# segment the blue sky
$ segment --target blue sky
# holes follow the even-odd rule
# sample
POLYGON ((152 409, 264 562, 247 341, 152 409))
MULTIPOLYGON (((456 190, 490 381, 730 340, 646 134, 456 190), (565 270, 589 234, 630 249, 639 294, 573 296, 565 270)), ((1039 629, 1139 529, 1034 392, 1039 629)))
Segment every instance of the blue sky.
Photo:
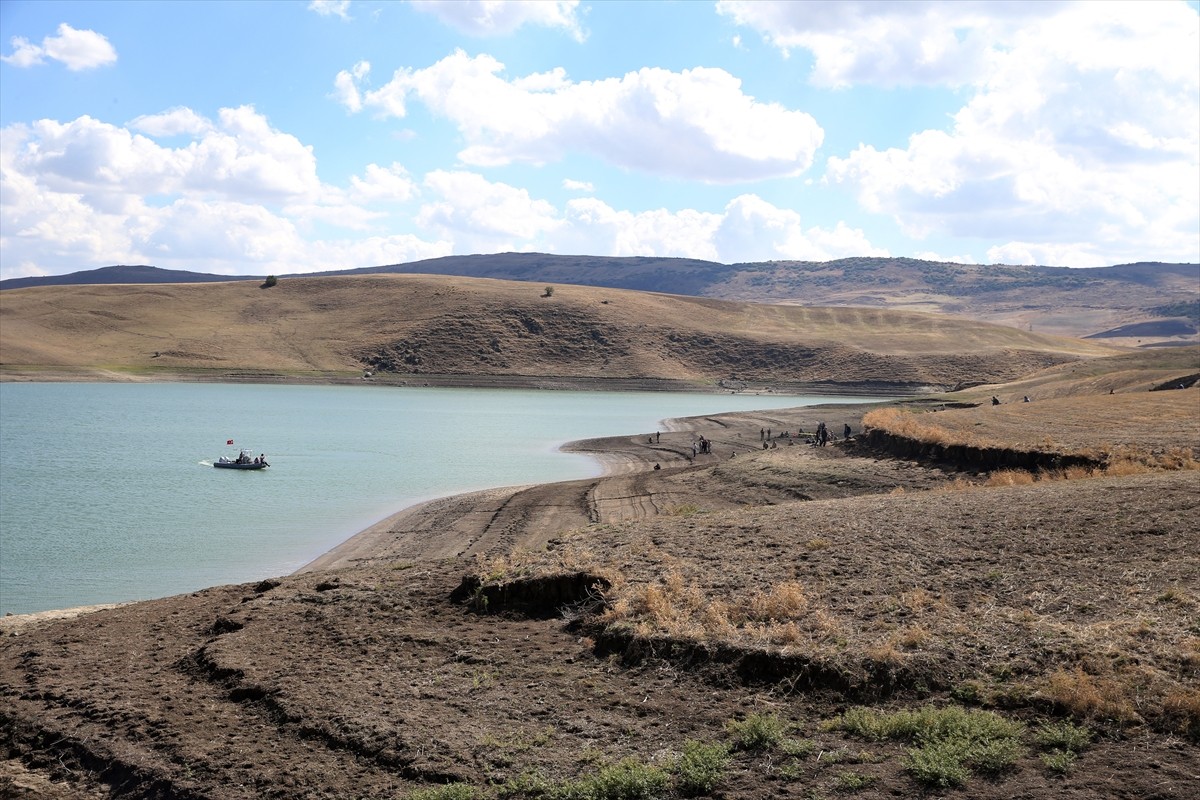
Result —
POLYGON ((1200 262, 1200 16, 1195 2, 669 2, 307 2, 3 2, 0 12, 0 277, 56 274, 120 263, 227 274, 266 275, 400 263, 445 255, 512 251, 692 257, 726 262, 889 255, 978 263, 1029 263, 1084 267, 1148 260, 1200 262))

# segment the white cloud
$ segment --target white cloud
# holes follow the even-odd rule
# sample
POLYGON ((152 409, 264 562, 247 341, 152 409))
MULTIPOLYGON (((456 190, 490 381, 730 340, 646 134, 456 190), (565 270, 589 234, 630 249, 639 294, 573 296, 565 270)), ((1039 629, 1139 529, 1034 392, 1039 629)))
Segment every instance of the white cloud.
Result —
POLYGON ((117 62, 117 52, 106 37, 92 30, 78 30, 62 22, 57 29, 57 35, 44 37, 41 46, 33 44, 23 37, 13 37, 11 41, 15 51, 9 56, 0 56, 0 60, 18 67, 28 67, 44 63, 44 58, 50 58, 65 64, 69 70, 80 71, 108 65, 117 62))
POLYGON ((423 187, 436 197, 421 208, 417 222, 443 240, 453 240, 455 253, 533 251, 621 256, 647 255, 694 258, 727 262, 780 259, 804 259, 821 260, 851 256, 888 255, 888 251, 872 246, 863 232, 840 223, 832 229, 802 226, 799 213, 778 208, 754 195, 737 196, 719 214, 692 209, 632 211, 616 209, 597 198, 571 198, 562 209, 507 184, 490 182, 475 173, 436 171, 426 177, 423 187))
POLYGON ((719 0, 717 10, 741 25, 757 30, 765 40, 785 53, 800 47, 813 53, 814 62, 811 80, 818 85, 840 87, 865 83, 888 86, 927 84, 958 86, 972 83, 983 74, 1002 39, 1023 25, 1035 24, 1058 11, 1065 3, 1048 1, 999 3, 970 0, 908 0, 899 3, 888 0, 811 0, 801 3, 778 0, 719 0))
POLYGON ((1199 260, 1200 251, 1200 71, 1194 67, 1200 51, 1200 17, 1186 5, 1105 3, 1070 6, 1010 35, 1004 51, 993 54, 975 92, 956 115, 951 132, 929 130, 911 135, 907 147, 882 150, 864 144, 844 157, 830 157, 825 180, 852 188, 865 209, 893 216, 909 235, 919 238, 936 233, 994 242, 990 259, 1086 266, 1130 260, 1199 260))
POLYGON ((945 256, 939 253, 932 251, 917 251, 911 256, 916 259, 935 262, 962 264, 974 264, 978 263, 976 258, 969 254, 964 254, 945 256))
POLYGON ((565 178, 562 182, 563 188, 569 191, 575 191, 579 192, 590 193, 594 191, 594 186, 591 182, 574 180, 574 179, 565 178))
POLYGON ((721 220, 720 215, 688 209, 673 211, 659 209, 640 212, 613 209, 601 200, 593 198, 580 198, 568 201, 564 216, 567 224, 556 233, 553 252, 578 252, 612 256, 645 256, 682 257, 717 260, 718 252, 711 239, 721 220))
POLYGON ((248 107, 222 109, 215 123, 185 107, 136 119, 125 128, 84 116, 65 123, 52 120, 6 127, 0 134, 0 178, 5 188, 0 213, 0 272, 4 277, 75 270, 116 263, 143 263, 228 274, 297 272, 397 262, 448 254, 453 249, 449 239, 426 241, 410 234, 388 235, 389 207, 416 197, 416 185, 401 165, 369 165, 343 189, 320 183, 312 149, 290 135, 272 128, 265 117, 248 107), (372 234, 360 239, 313 239, 318 224, 372 234), (161 135, 189 135, 189 142, 168 148, 135 131, 134 127, 161 135))
POLYGON ((543 235, 561 225, 556 211, 549 202, 532 198, 527 191, 506 184, 489 182, 479 175, 469 172, 435 170, 425 177, 423 184, 437 199, 423 205, 416 219, 419 225, 455 241, 457 252, 491 252, 534 249, 543 235))
POLYGON ((676 72, 650 67, 612 79, 572 83, 559 71, 510 80, 500 77, 504 65, 486 54, 472 58, 458 51, 425 70, 400 69, 381 89, 352 94, 342 85, 349 73, 338 73, 338 92, 349 110, 371 106, 384 115, 404 117, 408 97, 413 94, 434 112, 452 120, 468 144, 458 155, 469 166, 498 166, 518 162, 538 165, 563 158, 568 152, 582 151, 602 158, 617 166, 661 175, 719 183, 749 181, 800 174, 809 167, 824 134, 810 114, 760 102, 742 92, 740 81, 722 69, 700 68, 676 72))
POLYGON ((743 195, 733 199, 726 207, 721 222, 712 239, 720 261, 812 260, 816 261, 853 256, 887 256, 886 250, 872 246, 861 229, 850 228, 840 221, 832 231, 818 227, 803 228, 800 214, 790 209, 780 209, 754 195, 743 195))
POLYGON ((417 187, 405 168, 400 163, 394 163, 387 168, 372 163, 367 165, 363 177, 351 176, 351 193, 358 200, 364 202, 403 202, 411 199, 417 194, 417 187))
POLYGON ((42 47, 33 44, 23 37, 12 37, 11 42, 15 51, 9 55, 0 55, 0 61, 11 64, 17 67, 26 68, 44 63, 44 51, 42 47))
POLYGON ((140 116, 129 122, 129 127, 133 128, 153 137, 167 137, 179 135, 199 135, 212 131, 212 122, 187 107, 177 107, 158 114, 140 116))
POLYGON ((582 252, 616 256, 654 255, 664 257, 685 257, 729 263, 770 260, 824 260, 853 256, 887 256, 886 250, 872 246, 862 231, 839 223, 831 230, 815 227, 803 228, 799 214, 789 209, 780 209, 754 195, 741 195, 730 201, 720 214, 690 209, 674 211, 658 209, 641 212, 614 209, 597 198, 582 198, 568 201, 563 217, 566 224, 554 230, 550 238, 551 252, 582 252))
POLYGON ((365 80, 370 70, 370 63, 366 61, 358 61, 351 70, 342 70, 336 75, 334 83, 335 87, 333 97, 352 113, 356 113, 362 110, 362 99, 356 82, 365 80))
POLYGON ((576 41, 582 42, 587 38, 577 14, 579 0, 411 0, 411 5, 418 10, 434 15, 444 23, 468 35, 482 37, 509 35, 524 25, 533 25, 566 30, 576 41))
POLYGON ((350 0, 311 0, 308 6, 308 10, 313 11, 322 16, 337 16, 344 20, 350 20, 349 14, 350 0))

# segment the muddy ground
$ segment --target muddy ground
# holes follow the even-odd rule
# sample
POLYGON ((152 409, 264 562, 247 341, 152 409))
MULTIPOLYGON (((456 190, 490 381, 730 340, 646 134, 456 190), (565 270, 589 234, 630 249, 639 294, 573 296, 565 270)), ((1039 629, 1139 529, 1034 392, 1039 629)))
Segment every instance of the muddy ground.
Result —
POLYGON ((746 719, 773 720, 785 729, 780 742, 735 750, 707 797, 1192 798, 1200 791, 1200 616, 1199 472, 1181 470, 985 488, 981 465, 923 464, 841 441, 820 449, 805 442, 818 421, 859 431, 861 409, 830 408, 718 416, 678 422, 671 430, 578 445, 602 452, 613 474, 586 481, 484 492, 430 503, 395 516, 294 575, 41 622, 10 618, 0 623, 0 730, 7 752, 0 792, 12 797, 297 798, 398 798, 453 785, 478 797, 673 797, 685 794, 674 764, 689 742, 737 745, 735 726, 746 719), (994 712, 1028 726, 1011 764, 945 789, 922 783, 910 767, 911 742, 863 740, 830 725, 858 704, 886 710, 952 705, 994 712), (1068 720, 1087 729, 1091 740, 1068 770, 1050 768, 1035 737, 1039 724, 1068 720), (672 776, 660 794, 604 793, 590 779, 620 763, 667 770, 672 776), (700 435, 712 442, 713 454, 691 454, 700 435))

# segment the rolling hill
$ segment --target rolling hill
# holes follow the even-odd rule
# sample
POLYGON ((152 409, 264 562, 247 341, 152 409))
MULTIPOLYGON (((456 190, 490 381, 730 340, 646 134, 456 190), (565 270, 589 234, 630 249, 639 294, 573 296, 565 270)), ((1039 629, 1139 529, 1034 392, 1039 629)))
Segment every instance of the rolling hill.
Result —
MULTIPOLYGON (((472 277, 630 289, 713 298, 779 304, 858 306, 956 315, 1041 332, 1073 336, 1101 336, 1123 345, 1186 344, 1200 342, 1200 264, 1137 263, 1090 269, 1033 266, 975 265, 935 262, 906 258, 851 258, 826 262, 786 261, 728 264, 683 258, 574 256, 531 253, 505 253, 486 255, 452 256, 409 263, 321 273, 305 277, 404 273, 472 277)), ((247 276, 234 277, 164 270, 146 266, 118 266, 54 276, 0 280, 0 290, 45 285, 204 282, 258 278, 247 276)))
POLYGON ((270 289, 248 281, 196 284, 87 285, 22 288, 0 294, 0 368, 6 376, 99 370, 122 376, 324 380, 359 379, 369 370, 376 380, 569 382, 574 385, 619 381, 674 382, 695 386, 796 385, 950 387, 963 382, 1003 382, 1055 364, 1118 352, 1109 346, 957 318, 882 309, 757 304, 585 286, 542 287, 520 282, 443 276, 383 275, 286 278, 270 289))

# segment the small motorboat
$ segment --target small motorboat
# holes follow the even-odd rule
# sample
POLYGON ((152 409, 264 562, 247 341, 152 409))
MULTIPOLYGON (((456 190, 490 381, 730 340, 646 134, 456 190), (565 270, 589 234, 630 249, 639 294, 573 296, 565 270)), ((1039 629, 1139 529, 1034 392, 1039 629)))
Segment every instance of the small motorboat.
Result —
POLYGON ((265 459, 265 457, 254 456, 252 451, 248 449, 242 449, 237 457, 231 458, 222 456, 212 464, 216 468, 250 470, 260 470, 270 466, 265 459))

